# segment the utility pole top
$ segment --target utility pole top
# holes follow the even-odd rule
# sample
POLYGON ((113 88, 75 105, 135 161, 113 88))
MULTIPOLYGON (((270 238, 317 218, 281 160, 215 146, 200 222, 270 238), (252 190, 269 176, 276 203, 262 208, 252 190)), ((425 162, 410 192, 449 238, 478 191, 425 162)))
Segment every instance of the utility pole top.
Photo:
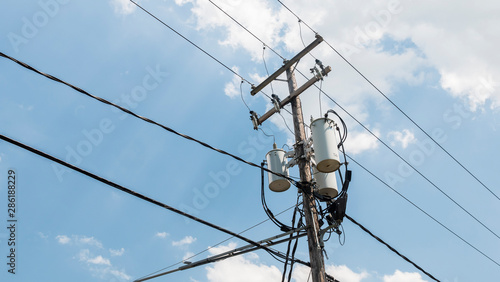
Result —
POLYGON ((265 80, 257 86, 255 87, 252 85, 251 95, 253 96, 274 80, 280 75, 291 67, 291 66, 297 62, 314 48, 318 45, 323 41, 323 38, 318 34, 316 34, 316 40, 314 41, 310 44, 304 49, 291 59, 287 61, 284 61, 284 65, 276 71, 265 80))

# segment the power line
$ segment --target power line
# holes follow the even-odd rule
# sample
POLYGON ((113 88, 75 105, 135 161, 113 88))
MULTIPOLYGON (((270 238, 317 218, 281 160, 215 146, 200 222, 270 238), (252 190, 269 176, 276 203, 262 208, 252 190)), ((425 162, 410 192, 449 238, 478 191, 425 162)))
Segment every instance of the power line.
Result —
POLYGON ((403 255, 398 251, 380 238, 372 233, 372 232, 352 218, 348 215, 346 213, 345 217, 348 219, 378 241, 384 245, 403 259, 411 264, 432 279, 436 281, 440 281, 437 279, 432 275, 421 267, 405 256, 403 255))
POLYGON ((249 30, 243 25, 241 24, 224 10, 211 0, 207 0, 227 16, 233 20, 235 22, 242 28, 245 30, 265 46, 266 46, 273 52, 283 60, 287 60, 277 52, 263 41, 253 33, 249 30))
MULTIPOLYGON (((234 238, 234 236, 231 236, 203 250, 178 262, 151 273, 143 276, 140 278, 138 278, 139 280, 146 277, 153 275, 157 273, 173 267, 177 265, 181 264, 185 261, 193 258, 203 253, 208 251, 213 248, 222 244, 234 238)), ((238 234, 242 234, 266 222, 270 220, 270 218, 268 218, 264 220, 238 233, 238 234)), ((275 215, 276 216, 278 216, 291 209, 295 207, 295 205, 292 206, 275 215)))
POLYGON ((463 238, 442 223, 410 200, 399 192, 373 173, 350 156, 346 154, 347 157, 371 175, 402 198, 419 210, 431 219, 456 237, 462 241, 489 260, 495 264, 500 267, 500 263, 497 262, 480 250, 463 238))
MULTIPOLYGON (((422 132, 450 157, 460 166, 471 176, 496 198, 500 201, 500 197, 497 195, 487 186, 474 174, 468 169, 459 161, 447 150, 419 125, 407 114, 398 106, 382 91, 369 79, 360 71, 346 58, 324 38, 324 41, 333 51, 353 69, 366 81, 380 94, 387 100, 401 113, 422 132)), ((281 1, 276 0, 291 13, 300 21, 306 25, 313 33, 317 34, 317 32, 313 29, 296 14, 281 1)))
MULTIPOLYGON (((432 181, 407 161, 399 154, 393 149, 389 146, 377 136, 370 130, 360 122, 325 92, 321 88, 316 85, 313 85, 320 90, 319 91, 327 96, 330 100, 336 104, 345 112, 366 130, 386 147, 415 171, 429 183, 451 201, 491 233, 499 239, 500 239, 500 236, 492 230, 455 200, 440 188, 432 181)), ((227 13, 219 7, 209 0, 213 4, 220 10, 229 17, 241 27, 254 36, 258 40, 265 45, 266 44, 252 33, 245 27, 234 18, 227 13)), ((309 25, 303 21, 292 11, 285 5, 281 1, 277 0, 279 2, 295 16, 299 21, 299 26, 302 21, 309 29, 317 34, 309 25)), ((373 83, 367 79, 368 82, 372 84, 381 94, 385 96, 373 83)), ((300 70, 296 70, 304 77, 306 77, 300 70)), ((365 79, 367 78, 358 71, 365 79)), ((282 117, 285 122, 285 125, 287 125, 285 120, 283 116, 282 117)), ((332 45, 326 43, 330 46, 332 45)), ((424 129, 418 127, 422 130, 424 129)), ((355 67, 351 65, 353 68, 355 67)), ((286 127, 290 130, 290 128, 286 127)), ((302 39, 302 33, 301 36, 302 39)), ((266 69, 267 72, 267 66, 266 69)))
MULTIPOLYGON (((450 196, 440 188, 432 181, 411 164, 406 160, 386 143, 377 136, 369 129, 358 120, 340 105, 324 91, 320 89, 321 92, 341 109, 346 113, 359 124, 374 137, 393 153, 415 171, 423 178, 442 194, 471 217, 491 233, 499 239, 500 239, 500 236, 498 235, 481 221, 450 196)), ((320 88, 315 85, 318 89, 320 88)))
MULTIPOLYGON (((315 85, 321 93, 325 94, 330 100, 336 104, 345 112, 366 130, 385 146, 390 150, 397 156, 406 163, 414 170, 449 199, 485 228, 498 238, 500 239, 500 237, 483 223, 452 198, 425 176, 418 170, 413 166, 406 161, 402 156, 397 153, 377 136, 341 106, 326 93, 322 89, 315 85)), ((495 263, 498 264, 498 263, 494 261, 462 238, 424 211, 419 207, 395 190, 389 186, 388 187, 408 201, 413 205, 445 228, 453 234, 468 244, 477 251, 481 253, 491 260, 495 263)), ((216 6, 235 22, 244 29, 249 32, 261 42, 265 45, 265 43, 254 35, 246 28, 235 19, 228 14, 219 7, 216 6)), ((301 22, 314 32, 314 30, 305 22, 300 19, 296 14, 280 1, 279 2, 295 16, 296 16, 299 21, 299 27, 301 22)), ((303 73, 298 70, 301 75, 305 77, 303 73)), ((375 177, 380 180, 382 180, 376 176, 372 174, 375 177)), ((333 48, 328 42, 326 43, 333 48)), ((371 84, 377 89, 375 85, 371 84)), ((263 93, 268 97, 270 96, 263 93)), ((418 127, 422 130, 424 129, 418 127)), ((353 68, 355 67, 351 65, 353 68)), ((441 147, 443 150, 445 149, 441 147)), ((301 36, 302 39, 302 33, 301 36)))
MULTIPOLYGON (((261 166, 251 162, 245 160, 235 155, 214 147, 204 142, 187 135, 178 132, 166 126, 156 122, 148 118, 139 115, 129 110, 100 97, 93 95, 82 89, 49 74, 44 73, 23 62, 20 61, 1 52, 0 51, 0 56, 8 59, 36 73, 48 78, 52 80, 70 87, 79 92, 98 101, 103 103, 114 107, 126 113, 151 124, 158 126, 167 131, 186 139, 197 143, 205 147, 217 152, 231 157, 237 160, 246 164, 260 169, 261 166)), ((297 182, 293 179, 285 175, 274 172, 266 168, 262 168, 267 172, 283 177, 291 182, 292 184, 297 185, 297 182)))
POLYGON ((183 35, 166 23, 141 6, 137 3, 132 0, 128 0, 134 4, 146 13, 168 28, 176 34, 182 38, 201 51, 215 61, 224 67, 244 81, 251 85, 253 84, 247 80, 242 76, 222 62, 206 51, 198 45, 183 35))
MULTIPOLYGON (((83 169, 68 163, 55 157, 34 148, 0 134, 0 139, 33 153, 47 159, 57 163, 73 170, 96 180, 109 186, 155 205, 163 208, 193 220, 207 226, 242 240, 258 248, 263 249, 272 255, 276 255, 280 257, 284 256, 278 251, 271 249, 241 235, 209 222, 189 214, 151 198, 125 187, 99 176, 89 172, 83 169)), ((303 263, 303 262, 296 260, 296 262, 303 263)))

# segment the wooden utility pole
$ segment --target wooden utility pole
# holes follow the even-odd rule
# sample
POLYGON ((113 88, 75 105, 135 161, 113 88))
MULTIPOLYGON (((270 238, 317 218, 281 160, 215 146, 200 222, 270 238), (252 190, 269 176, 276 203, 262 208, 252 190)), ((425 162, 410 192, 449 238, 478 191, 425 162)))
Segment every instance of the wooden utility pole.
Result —
POLYGON ((318 216, 316 204, 313 194, 313 187, 310 185, 312 180, 310 159, 309 161, 305 151, 306 139, 301 102, 299 96, 303 92, 308 88, 328 74, 332 69, 328 66, 322 69, 320 73, 316 75, 298 88, 296 82, 294 72, 294 65, 304 56, 323 41, 322 36, 316 35, 316 39, 290 60, 284 62, 284 65, 268 77, 267 79, 257 86, 252 88, 251 94, 254 95, 264 88, 268 84, 277 79, 279 75, 286 71, 287 79, 290 95, 273 108, 260 117, 255 116, 252 118, 255 129, 275 113, 289 103, 291 104, 293 117, 295 136, 295 157, 299 167, 301 183, 305 184, 302 187, 303 201, 303 207, 307 228, 308 244, 311 268, 312 278, 312 282, 325 282, 326 279, 323 255, 319 240, 319 231, 318 216))
MULTIPOLYGON (((325 282, 325 273, 324 260, 318 237, 319 232, 318 215, 315 200, 313 194, 313 189, 312 185, 302 186, 303 206, 307 228, 308 245, 311 267, 312 282, 325 282)), ((298 95, 292 99, 291 103, 293 118, 296 145, 295 148, 295 155, 298 161, 301 183, 311 183, 312 179, 310 162, 306 158, 305 146, 306 140, 301 101, 298 95)), ((286 72, 290 95, 298 89, 293 71, 290 67, 286 72)))

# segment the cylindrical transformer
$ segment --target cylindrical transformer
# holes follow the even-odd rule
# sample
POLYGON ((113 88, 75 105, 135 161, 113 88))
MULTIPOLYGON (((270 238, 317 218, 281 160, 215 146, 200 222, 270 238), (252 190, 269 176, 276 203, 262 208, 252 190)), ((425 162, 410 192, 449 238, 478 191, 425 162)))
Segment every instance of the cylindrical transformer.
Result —
POLYGON ((318 118, 311 122, 311 128, 314 151, 317 168, 319 172, 328 173, 336 171, 340 166, 338 144, 336 130, 336 125, 333 120, 326 118, 318 118))
POLYGON ((329 173, 323 173, 318 171, 316 167, 313 167, 313 170, 314 178, 316 182, 318 189, 318 193, 322 195, 327 196, 334 198, 338 195, 338 189, 335 172, 329 173))
MULTIPOLYGON (((267 163, 268 165, 268 169, 276 173, 282 174, 288 177, 287 159, 285 156, 286 152, 282 149, 273 149, 266 154, 267 163)), ((282 192, 287 190, 290 186, 290 182, 286 179, 282 177, 268 172, 269 187, 271 191, 278 192, 282 192)))

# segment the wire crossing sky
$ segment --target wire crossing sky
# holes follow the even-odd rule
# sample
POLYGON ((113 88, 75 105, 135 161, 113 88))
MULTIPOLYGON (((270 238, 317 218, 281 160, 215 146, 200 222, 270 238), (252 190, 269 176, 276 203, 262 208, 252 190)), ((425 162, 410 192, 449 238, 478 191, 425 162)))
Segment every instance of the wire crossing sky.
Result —
MULTIPOLYGON (((251 85, 256 85, 315 39, 316 32, 327 39, 296 65, 299 86, 311 77, 317 59, 333 70, 318 84, 301 94, 307 132, 310 121, 333 109, 345 120, 349 133, 345 145, 353 175, 350 185, 347 213, 441 281, 493 281, 499 274, 500 253, 497 190, 492 183, 498 183, 498 123, 500 62, 496 55, 499 4, 493 1, 476 2, 386 1, 310 1, 303 3, 290 1, 184 0, 153 2, 114 0, 95 2, 52 0, 20 1, 1 4, 0 44, 2 53, 55 75, 120 108, 111 107, 74 93, 72 89, 1 60, 0 67, 0 120, 2 134, 29 144, 72 165, 126 187, 136 187, 135 192, 154 197, 178 210, 230 230, 247 230, 244 236, 257 241, 281 232, 270 220, 248 229, 267 216, 261 205, 260 172, 246 164, 260 164, 275 142, 279 148, 293 149, 293 136, 287 127, 292 124, 291 114, 275 115, 255 132, 248 114, 249 109, 260 115, 272 108, 269 92, 283 100, 289 92, 281 76, 259 95, 250 96, 251 85), (129 115, 128 112, 169 127, 231 153, 237 159, 214 153, 129 115)), ((140 200, 102 187, 58 164, 53 164, 1 141, 0 146, 0 175, 15 170, 17 186, 16 274, 0 271, 1 281, 131 281, 146 274, 185 261, 204 250, 196 259, 202 259, 242 247, 244 243, 212 229, 158 210, 140 200)), ((340 281, 428 281, 429 277, 375 240, 368 240, 364 231, 350 221, 344 221, 341 239, 334 232, 325 244, 326 271, 340 281)), ((259 250, 169 275, 168 281, 234 281, 243 276, 254 281, 280 281, 285 276, 283 263, 259 250)), ((281 223, 290 227, 298 191, 295 186, 283 193, 266 192, 266 204, 281 223)), ((293 265, 292 281, 307 281, 310 271, 307 266, 293 265)), ((307 243, 300 239, 294 257, 299 260, 308 261, 307 243)), ((9 229, 0 230, 0 254, 7 257, 9 229)), ((7 181, 0 185, 0 195, 7 195, 7 181)), ((274 247, 283 255, 288 252, 285 244, 274 247)), ((295 168, 290 170, 290 181, 299 176, 295 168)))

